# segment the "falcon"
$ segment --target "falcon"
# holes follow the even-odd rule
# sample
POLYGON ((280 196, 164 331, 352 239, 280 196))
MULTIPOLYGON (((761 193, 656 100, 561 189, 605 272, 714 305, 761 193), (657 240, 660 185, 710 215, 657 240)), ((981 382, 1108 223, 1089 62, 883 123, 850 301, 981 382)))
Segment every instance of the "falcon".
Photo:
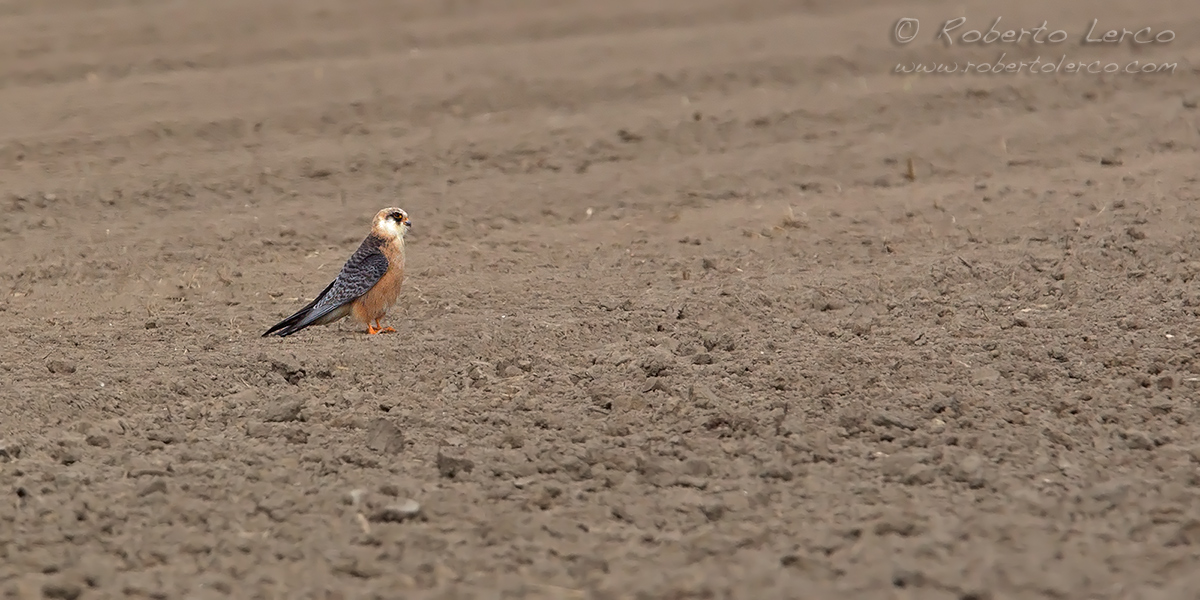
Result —
POLYGON ((404 276, 405 248, 404 236, 412 225, 406 212, 398 208, 385 208, 375 215, 370 233, 343 266, 338 276, 311 302, 264 333, 262 337, 273 335, 285 337, 313 325, 328 325, 348 316, 366 325, 368 334, 395 332, 395 328, 383 326, 380 321, 397 302, 404 276))

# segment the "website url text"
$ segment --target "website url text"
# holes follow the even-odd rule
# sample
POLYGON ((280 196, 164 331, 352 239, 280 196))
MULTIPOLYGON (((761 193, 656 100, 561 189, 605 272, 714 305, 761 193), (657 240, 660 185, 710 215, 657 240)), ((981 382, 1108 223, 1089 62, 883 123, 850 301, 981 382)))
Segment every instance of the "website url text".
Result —
POLYGON ((1065 55, 1056 62, 1044 61, 1040 57, 1031 61, 1013 61, 1005 62, 1003 54, 998 61, 977 63, 971 62, 898 63, 893 73, 902 74, 1017 74, 1021 73, 1038 74, 1066 73, 1071 74, 1112 74, 1116 73, 1141 74, 1175 73, 1178 62, 1155 63, 1151 62, 1133 61, 1127 63, 1109 62, 1097 60, 1087 62, 1081 61, 1068 61, 1065 55))

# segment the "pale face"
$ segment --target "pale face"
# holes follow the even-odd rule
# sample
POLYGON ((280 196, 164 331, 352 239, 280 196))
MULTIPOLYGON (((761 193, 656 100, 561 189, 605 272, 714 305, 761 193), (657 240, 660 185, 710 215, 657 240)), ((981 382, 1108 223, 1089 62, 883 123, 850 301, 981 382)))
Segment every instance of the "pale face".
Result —
POLYGON ((404 210, 397 208, 389 208, 382 211, 376 216, 376 228, 382 233, 389 236, 402 239, 411 225, 407 214, 404 210))

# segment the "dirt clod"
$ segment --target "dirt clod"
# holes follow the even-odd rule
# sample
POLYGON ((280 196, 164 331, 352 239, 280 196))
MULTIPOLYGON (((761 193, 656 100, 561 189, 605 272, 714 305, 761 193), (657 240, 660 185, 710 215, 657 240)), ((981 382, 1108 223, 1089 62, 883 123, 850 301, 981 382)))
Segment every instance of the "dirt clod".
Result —
POLYGON ((383 418, 375 418, 368 427, 366 445, 368 449, 381 454, 396 454, 404 449, 405 443, 403 434, 399 427, 389 419, 383 418))
POLYGON ((304 406, 304 400, 290 400, 275 404, 266 409, 263 419, 267 422, 289 422, 301 419, 301 412, 304 406))
POLYGON ((22 449, 20 445, 14 442, 0 440, 0 461, 7 462, 17 459, 21 457, 22 449))
POLYGON ((83 591, 81 586, 73 583, 51 582, 43 585, 42 590, 43 597, 55 600, 75 600, 81 596, 83 591))
POLYGON ((470 473, 474 468, 474 462, 468 459, 452 457, 444 454, 439 450, 436 460, 436 466, 440 475, 445 478, 454 478, 460 474, 470 473))

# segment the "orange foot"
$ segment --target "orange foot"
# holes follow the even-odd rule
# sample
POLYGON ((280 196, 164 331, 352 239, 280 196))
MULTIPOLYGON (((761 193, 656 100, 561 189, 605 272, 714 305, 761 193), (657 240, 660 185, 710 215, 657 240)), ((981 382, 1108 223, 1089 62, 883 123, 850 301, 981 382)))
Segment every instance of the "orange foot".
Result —
POLYGON ((390 326, 384 327, 377 318, 373 323, 368 325, 367 335, 373 335, 383 333, 395 332, 396 330, 390 326))

